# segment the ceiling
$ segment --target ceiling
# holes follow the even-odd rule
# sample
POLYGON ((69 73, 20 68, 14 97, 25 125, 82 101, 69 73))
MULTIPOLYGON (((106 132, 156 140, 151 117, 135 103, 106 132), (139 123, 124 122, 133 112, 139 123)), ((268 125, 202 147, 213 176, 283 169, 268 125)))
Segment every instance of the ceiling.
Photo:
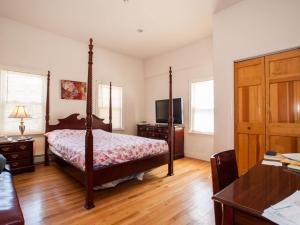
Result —
POLYGON ((212 33, 212 17, 213 13, 229 6, 240 0, 127 0, 127 3, 122 0, 0 0, 0 16, 6 17, 20 22, 80 41, 87 42, 90 37, 93 37, 95 46, 101 47, 132 56, 140 58, 148 58, 194 42, 212 33), (140 28, 144 32, 137 32, 140 28))

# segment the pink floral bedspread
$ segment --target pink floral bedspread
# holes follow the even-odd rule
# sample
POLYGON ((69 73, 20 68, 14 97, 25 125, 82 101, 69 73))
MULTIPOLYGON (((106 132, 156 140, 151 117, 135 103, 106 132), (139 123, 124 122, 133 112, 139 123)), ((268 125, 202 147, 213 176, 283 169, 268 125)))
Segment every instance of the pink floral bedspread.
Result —
MULTIPOLYGON (((94 144, 94 167, 100 167, 122 163, 151 156, 162 154, 168 152, 168 145, 166 141, 145 138, 129 135, 111 133, 98 129, 93 130, 94 144)), ((51 151, 77 167, 83 170, 85 169, 85 130, 75 130, 66 129, 62 130, 57 130, 44 134, 47 136, 51 151)))

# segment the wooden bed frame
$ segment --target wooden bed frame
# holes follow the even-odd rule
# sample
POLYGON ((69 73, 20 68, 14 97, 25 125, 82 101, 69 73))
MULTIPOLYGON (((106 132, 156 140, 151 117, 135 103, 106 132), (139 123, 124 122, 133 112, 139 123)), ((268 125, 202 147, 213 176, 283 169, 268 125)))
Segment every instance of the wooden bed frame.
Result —
MULTIPOLYGON (((92 74, 93 56, 93 40, 90 38, 89 49, 87 92, 86 118, 78 119, 79 114, 73 114, 63 119, 58 119, 58 124, 52 125, 49 124, 50 101, 50 71, 48 71, 46 107, 46 114, 45 118, 46 122, 46 133, 58 129, 75 129, 82 130, 86 129, 85 146, 85 172, 70 163, 53 154, 56 162, 64 171, 86 186, 86 196, 84 208, 89 209, 94 208, 94 197, 93 188, 102 184, 131 175, 135 173, 143 172, 163 165, 168 164, 168 176, 173 176, 173 160, 174 156, 173 141, 173 112, 172 89, 172 68, 169 69, 169 116, 168 125, 169 135, 168 139, 169 149, 168 153, 140 159, 123 163, 98 168, 93 166, 93 134, 92 129, 102 129, 109 132, 112 132, 112 101, 111 97, 112 87, 110 82, 109 120, 109 124, 105 124, 103 120, 92 114, 92 82, 93 78, 92 74)), ((49 165, 49 144, 46 136, 45 139, 45 166, 49 165)))

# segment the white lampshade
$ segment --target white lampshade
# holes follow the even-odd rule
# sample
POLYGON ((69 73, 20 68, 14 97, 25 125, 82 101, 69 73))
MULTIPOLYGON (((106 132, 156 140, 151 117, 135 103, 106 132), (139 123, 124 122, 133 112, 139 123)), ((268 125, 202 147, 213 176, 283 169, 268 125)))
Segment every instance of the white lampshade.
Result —
POLYGON ((12 112, 9 116, 9 118, 30 118, 30 116, 25 107, 26 106, 16 106, 12 112))

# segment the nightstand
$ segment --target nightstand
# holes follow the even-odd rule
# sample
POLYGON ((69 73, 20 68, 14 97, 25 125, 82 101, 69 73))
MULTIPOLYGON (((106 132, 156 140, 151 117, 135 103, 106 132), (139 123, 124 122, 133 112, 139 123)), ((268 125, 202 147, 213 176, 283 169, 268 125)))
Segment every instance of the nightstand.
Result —
POLYGON ((35 167, 33 161, 33 144, 34 140, 30 139, 32 140, 20 141, 15 141, 4 143, 0 143, 0 154, 2 154, 6 157, 7 161, 8 165, 9 164, 13 174, 15 174, 25 172, 30 172, 35 170, 35 167))

